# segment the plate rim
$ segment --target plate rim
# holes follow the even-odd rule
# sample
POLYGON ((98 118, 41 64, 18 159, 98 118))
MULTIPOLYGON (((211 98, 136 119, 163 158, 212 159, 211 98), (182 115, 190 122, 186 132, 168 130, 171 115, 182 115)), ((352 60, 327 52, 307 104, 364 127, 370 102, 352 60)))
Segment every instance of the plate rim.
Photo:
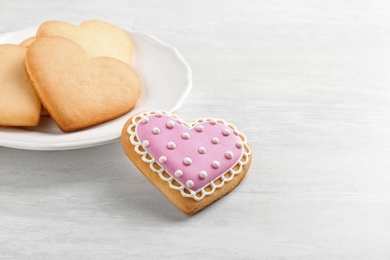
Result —
MULTIPOLYGON (((84 141, 79 141, 69 142, 69 141, 57 143, 36 143, 5 139, 0 136, 0 147, 14 148, 15 149, 35 151, 59 151, 88 148, 107 144, 120 140, 121 134, 108 134, 106 136, 84 141)), ((169 44, 166 43, 154 36, 148 33, 136 30, 132 30, 120 28, 130 34, 137 34, 143 37, 146 37, 157 43, 174 54, 174 55, 178 60, 180 64, 184 66, 186 73, 185 77, 187 83, 183 88, 183 92, 181 93, 173 107, 168 112, 175 112, 184 102, 184 101, 188 96, 192 88, 193 83, 192 76, 192 70, 190 66, 178 49, 169 44)), ((34 27, 31 27, 24 29, 0 34, 0 40, 18 33, 28 32, 38 28, 38 26, 34 27)), ((128 115, 126 114, 121 117, 128 115)))

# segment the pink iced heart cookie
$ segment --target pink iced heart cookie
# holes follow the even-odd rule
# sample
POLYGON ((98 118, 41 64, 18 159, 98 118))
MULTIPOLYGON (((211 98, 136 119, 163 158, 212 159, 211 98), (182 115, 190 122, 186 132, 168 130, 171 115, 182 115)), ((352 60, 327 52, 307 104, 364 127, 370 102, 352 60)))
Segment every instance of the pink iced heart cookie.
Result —
POLYGON ((167 197, 180 209, 187 214, 193 214, 225 195, 237 186, 246 174, 251 162, 251 151, 244 135, 240 133, 233 125, 227 123, 223 120, 215 120, 211 118, 199 119, 190 124, 186 123, 174 115, 161 111, 151 111, 138 114, 129 119, 123 128, 122 137, 122 144, 127 155, 147 178, 167 197))

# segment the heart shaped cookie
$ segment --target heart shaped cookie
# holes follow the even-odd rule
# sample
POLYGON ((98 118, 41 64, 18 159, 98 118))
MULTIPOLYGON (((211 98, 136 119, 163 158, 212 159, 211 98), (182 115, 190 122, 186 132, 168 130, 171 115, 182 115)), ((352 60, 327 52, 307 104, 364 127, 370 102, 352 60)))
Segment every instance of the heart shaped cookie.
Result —
POLYGON ((0 120, 0 125, 5 126, 36 126, 39 122, 41 106, 41 103, 34 91, 27 77, 24 69, 24 65, 26 49, 21 46, 10 44, 0 45, 0 120))
POLYGON ((223 120, 215 120, 211 118, 199 119, 189 124, 183 121, 175 115, 169 114, 163 111, 151 111, 137 114, 129 119, 122 130, 122 145, 128 157, 147 178, 169 199, 181 210, 185 213, 191 215, 199 211, 228 193, 238 185, 244 177, 251 163, 251 150, 244 135, 238 132, 235 126, 227 123, 223 120))
POLYGON ((25 65, 28 76, 39 98, 62 131, 72 131, 84 128, 116 118, 130 111, 135 105, 141 94, 142 89, 141 82, 136 72, 127 64, 114 58, 106 57, 99 57, 91 58, 80 45, 66 38, 53 36, 40 38, 33 42, 27 49, 25 65))
POLYGON ((74 41, 84 48, 91 57, 106 56, 116 58, 128 64, 130 64, 133 51, 133 43, 128 33, 114 25, 102 21, 94 20, 89 20, 81 23, 79 26, 60 21, 47 21, 40 25, 36 34, 37 39, 48 36, 60 36, 74 41))

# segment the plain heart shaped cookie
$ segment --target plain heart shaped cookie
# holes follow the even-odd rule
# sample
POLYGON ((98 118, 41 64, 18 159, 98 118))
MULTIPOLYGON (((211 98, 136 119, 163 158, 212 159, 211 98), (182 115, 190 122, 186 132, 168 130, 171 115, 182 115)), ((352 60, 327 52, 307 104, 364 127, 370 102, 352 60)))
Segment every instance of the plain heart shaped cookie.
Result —
POLYGON ((80 45, 66 38, 53 36, 40 38, 33 42, 27 49, 25 65, 28 76, 39 98, 61 130, 66 131, 73 131, 95 125, 116 118, 130 111, 135 105, 141 94, 142 89, 141 82, 136 72, 127 64, 114 58, 106 57, 99 57, 91 58, 80 45))
POLYGON ((114 25, 102 21, 94 20, 83 21, 79 26, 60 21, 47 21, 40 25, 36 34, 36 38, 40 38, 50 36, 60 36, 74 41, 84 48, 91 57, 106 56, 116 58, 128 64, 130 64, 133 51, 133 43, 128 33, 114 25))
POLYGON ((36 126, 39 122, 41 106, 41 103, 34 91, 27 77, 24 69, 24 65, 26 49, 21 46, 10 44, 0 45, 0 121, 0 125, 5 126, 36 126))
POLYGON ((199 211, 228 193, 238 185, 244 177, 251 164, 251 150, 246 138, 236 127, 222 120, 217 120, 210 118, 199 119, 190 124, 185 122, 176 116, 162 111, 150 111, 140 113, 130 118, 125 125, 122 132, 122 145, 126 154, 141 172, 170 200, 181 210, 186 214, 191 215, 199 211))

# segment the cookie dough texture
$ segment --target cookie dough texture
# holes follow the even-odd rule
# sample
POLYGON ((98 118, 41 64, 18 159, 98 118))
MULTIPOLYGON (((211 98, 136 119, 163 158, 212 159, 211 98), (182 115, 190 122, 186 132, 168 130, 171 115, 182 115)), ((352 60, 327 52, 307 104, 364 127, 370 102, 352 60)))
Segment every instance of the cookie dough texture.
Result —
POLYGON ((128 112, 133 108, 140 97, 142 88, 140 79, 135 71, 127 64, 117 59, 109 57, 91 57, 80 45, 73 41, 62 37, 50 36, 36 39, 27 49, 25 66, 29 78, 39 98, 61 130, 67 132, 85 128, 116 118, 128 112))
POLYGON ((19 43, 19 45, 27 48, 31 43, 35 41, 36 37, 34 36, 32 37, 30 37, 26 39, 19 43))
POLYGON ((39 122, 41 107, 41 103, 34 91, 26 75, 24 66, 25 58, 26 48, 18 45, 10 44, 1 44, 0 49, 0 126, 36 126, 39 122))

